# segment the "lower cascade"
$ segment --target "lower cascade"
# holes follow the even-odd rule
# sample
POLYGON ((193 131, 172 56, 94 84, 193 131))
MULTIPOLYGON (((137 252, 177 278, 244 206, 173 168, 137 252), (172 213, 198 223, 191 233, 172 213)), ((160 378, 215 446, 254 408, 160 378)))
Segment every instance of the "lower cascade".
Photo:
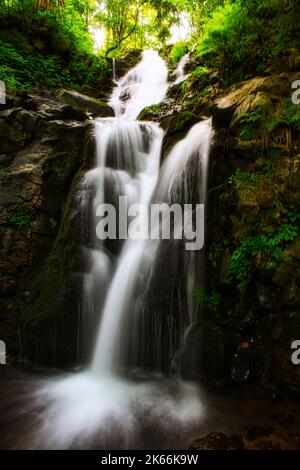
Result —
MULTIPOLYGON (((131 238, 101 239, 97 236, 99 228, 98 207, 103 204, 112 204, 118 213, 120 196, 126 196, 130 205, 139 204, 148 209, 152 203, 173 204, 205 204, 208 170, 208 159, 213 132, 210 119, 196 124, 184 139, 174 147, 160 167, 163 130, 155 123, 134 121, 145 106, 161 102, 168 89, 166 66, 155 51, 147 51, 139 64, 117 83, 111 101, 117 117, 95 120, 96 159, 94 168, 87 172, 79 189, 78 204, 81 212, 84 270, 80 322, 80 348, 89 366, 85 371, 45 383, 36 394, 39 403, 47 404, 44 421, 36 436, 36 447, 64 448, 85 445, 83 441, 88 441, 90 447, 120 446, 125 448, 134 442, 138 446, 138 437, 144 429, 156 423, 164 434, 174 427, 181 433, 187 421, 191 427, 203 412, 198 390, 194 384, 178 378, 178 372, 184 374, 187 355, 192 353, 185 348, 188 333, 199 321, 200 312, 193 293, 198 283, 203 281, 204 263, 203 250, 185 250, 185 239, 175 236, 176 226, 171 227, 171 239, 131 238), (112 435, 118 438, 118 443, 111 442, 112 435), (155 79, 151 78, 155 67, 155 79)), ((135 219, 141 233, 147 232, 148 215, 142 211, 135 219)))

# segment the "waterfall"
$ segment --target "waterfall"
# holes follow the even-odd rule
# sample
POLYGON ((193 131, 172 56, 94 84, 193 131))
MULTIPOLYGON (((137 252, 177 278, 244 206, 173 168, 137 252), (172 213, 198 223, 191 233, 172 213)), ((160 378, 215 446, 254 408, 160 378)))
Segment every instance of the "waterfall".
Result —
MULTIPOLYGON (((127 312, 133 295, 133 291, 140 267, 142 258, 145 248, 145 240, 128 240, 123 244, 114 275, 110 285, 102 314, 100 329, 94 356, 93 369, 100 373, 112 371, 114 357, 117 347, 117 343, 121 340, 119 336, 122 318, 127 312)), ((158 127, 152 124, 139 124, 121 120, 113 125, 119 130, 126 130, 128 134, 120 132, 113 134, 114 143, 118 153, 122 148, 122 142, 126 142, 127 147, 132 138, 129 155, 133 162, 125 161, 125 172, 132 162, 133 174, 127 172, 126 185, 119 184, 116 191, 127 196, 130 203, 140 203, 148 206, 157 181, 161 146, 163 133, 158 127)), ((147 221, 141 217, 140 221, 141 227, 147 221)))
MULTIPOLYGON (((209 149, 213 133, 210 121, 204 121, 194 126, 183 140, 177 144, 167 157, 160 171, 160 163, 163 132, 156 123, 134 121, 144 107, 162 101, 168 89, 166 65, 155 51, 147 51, 138 65, 116 84, 110 103, 115 109, 116 118, 97 119, 94 124, 96 147, 95 167, 86 173, 78 192, 78 206, 80 210, 84 266, 80 326, 82 330, 82 346, 89 358, 89 367, 84 371, 48 381, 36 392, 37 407, 45 407, 44 415, 36 435, 35 448, 141 448, 154 445, 158 448, 178 436, 187 436, 197 424, 203 412, 198 386, 184 382, 179 377, 167 378, 171 369, 174 373, 184 366, 184 358, 192 359, 186 347, 187 332, 198 322, 198 308, 192 291, 203 273, 203 251, 195 252, 185 250, 185 240, 174 237, 169 240, 120 238, 100 240, 97 236, 97 208, 105 202, 119 209, 119 196, 127 196, 129 204, 139 203, 148 208, 157 203, 205 203, 209 149), (150 441, 145 444, 143 438, 149 434, 150 441)), ((147 232, 148 214, 141 212, 135 220, 143 233, 147 232)))
POLYGON ((181 58, 175 71, 175 78, 174 85, 176 85, 182 83, 187 77, 187 75, 185 73, 185 68, 188 62, 189 58, 189 53, 187 53, 181 58))
MULTIPOLYGON (((140 63, 121 79, 113 93, 111 100, 117 115, 114 119, 100 119, 95 122, 96 154, 96 167, 87 173, 84 180, 84 188, 91 207, 88 231, 90 235, 85 253, 86 264, 91 269, 85 275, 82 315, 83 330, 91 334, 83 337, 89 346, 98 321, 99 325, 92 361, 92 371, 100 376, 114 374, 120 369, 136 368, 169 371, 176 355, 183 347, 185 331, 197 322, 198 307, 193 292, 200 276, 198 265, 204 262, 203 255, 185 250, 182 241, 173 240, 111 240, 104 243, 96 239, 96 210, 99 204, 106 202, 112 203, 119 210, 118 196, 127 196, 130 204, 139 203, 149 208, 151 202, 170 204, 205 203, 208 160, 212 132, 210 121, 204 121, 194 126, 185 138, 175 146, 159 172, 163 131, 154 123, 133 121, 150 98, 155 101, 162 99, 167 89, 167 70, 164 63, 154 51, 146 51, 140 63), (150 70, 156 66, 156 80, 149 80, 150 70), (177 265, 169 264, 177 258, 177 265), (167 303, 163 289, 168 293, 167 303), (155 291, 156 305, 152 302, 155 291), (181 281, 181 269, 185 278, 181 281)), ((146 215, 140 215, 139 223, 142 231, 148 222, 146 215)), ((82 207, 86 212, 86 204, 82 207)))
POLYGON ((116 83, 116 62, 115 58, 112 59, 113 71, 113 82, 116 83))
MULTIPOLYGON (((198 323, 199 306, 195 294, 195 288, 204 281, 204 250, 196 251, 187 251, 182 240, 175 240, 172 236, 170 240, 151 240, 144 242, 143 250, 145 254, 142 265, 144 274, 135 290, 134 298, 129 299, 128 317, 122 326, 123 341, 118 340, 122 347, 123 366, 130 365, 134 367, 148 368, 160 371, 180 370, 180 361, 185 345, 186 333, 198 323)), ((176 145, 167 157, 161 169, 158 181, 152 197, 152 203, 179 204, 205 204, 206 200, 209 154, 213 133, 210 119, 197 124, 191 129, 186 137, 176 145)))
POLYGON ((140 63, 126 74, 119 82, 117 86, 114 90, 109 104, 114 108, 116 117, 122 116, 128 120, 132 120, 136 119, 142 109, 148 106, 161 102, 165 97, 168 87, 167 79, 168 73, 167 67, 156 51, 148 50, 143 53, 143 57, 140 63))
MULTIPOLYGON (((114 108, 117 116, 115 119, 100 119, 95 122, 96 154, 96 167, 88 172, 84 178, 82 194, 85 202, 82 206, 83 220, 90 226, 86 231, 90 234, 85 242, 90 247, 84 250, 85 264, 91 268, 84 276, 83 297, 81 316, 84 334, 83 342, 90 346, 95 327, 100 317, 100 326, 91 369, 100 374, 111 373, 115 365, 114 359, 117 353, 121 324, 129 308, 145 249, 144 241, 127 240, 123 244, 116 240, 106 244, 96 239, 96 210, 100 203, 111 202, 118 208, 118 196, 127 196, 129 203, 149 204, 158 178, 163 131, 155 124, 147 123, 138 123, 133 120, 146 105, 162 100, 167 90, 167 69, 162 59, 153 51, 144 52, 142 61, 118 83, 111 99, 111 104, 114 108), (149 71, 155 67, 157 72, 157 80, 149 80, 149 71), (111 279, 109 278, 113 256, 117 258, 111 279), (86 212, 90 213, 90 221, 85 216, 86 212), (87 206, 93 208, 87 211, 87 206)), ((147 222, 141 218, 140 224, 147 222)))

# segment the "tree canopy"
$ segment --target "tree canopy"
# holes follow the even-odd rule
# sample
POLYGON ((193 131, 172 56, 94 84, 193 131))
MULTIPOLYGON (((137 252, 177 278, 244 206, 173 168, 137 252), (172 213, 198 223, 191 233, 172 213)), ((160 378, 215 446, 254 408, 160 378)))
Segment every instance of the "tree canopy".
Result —
POLYGON ((223 78, 228 79, 231 74, 236 79, 243 78, 252 73, 260 73, 287 48, 299 48, 299 30, 300 14, 297 0, 25 0, 2 0, 0 4, 0 79, 15 88, 22 86, 26 89, 42 79, 47 86, 63 83, 73 87, 91 84, 97 76, 104 76, 109 70, 107 59, 124 55, 127 51, 154 47, 169 53, 169 44, 174 44, 169 57, 176 63, 187 50, 194 51, 199 59, 205 57, 205 67, 217 66, 223 78))

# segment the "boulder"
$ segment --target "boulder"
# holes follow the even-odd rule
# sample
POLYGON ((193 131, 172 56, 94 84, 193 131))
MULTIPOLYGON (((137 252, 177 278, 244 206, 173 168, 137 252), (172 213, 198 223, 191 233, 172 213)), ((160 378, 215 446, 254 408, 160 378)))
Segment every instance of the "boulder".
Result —
POLYGON ((79 111, 92 114, 92 115, 102 117, 114 117, 114 112, 112 108, 104 102, 95 98, 80 93, 72 90, 60 89, 55 94, 55 99, 61 103, 72 106, 74 108, 79 111))
MULTIPOLYGON (((70 106, 36 95, 28 95, 23 100, 19 99, 18 106, 0 111, 0 136, 2 144, 0 159, 0 271, 1 291, 0 308, 1 336, 6 343, 11 357, 20 357, 20 348, 21 340, 23 359, 44 363, 71 362, 76 350, 71 337, 69 350, 65 348, 70 330, 77 323, 74 305, 77 301, 75 271, 70 273, 69 265, 74 265, 78 257, 77 239, 78 229, 71 228, 66 236, 66 227, 71 227, 70 220, 71 215, 66 208, 68 204, 71 208, 71 187, 76 175, 83 165, 89 165, 94 149, 86 147, 92 124, 86 120, 86 114, 70 106), (43 289, 49 289, 44 273, 54 244, 59 254, 54 259, 52 268, 53 280, 48 273, 48 277, 55 291, 48 296, 46 306, 38 301, 43 289), (54 345, 46 343, 50 329, 58 340, 58 353, 54 355, 54 345), (67 239, 60 243, 57 235, 62 232, 67 239), (65 300, 67 295, 74 299, 73 304, 65 300), (63 260, 66 250, 69 255, 63 260)), ((72 186, 77 187, 78 178, 72 186)))

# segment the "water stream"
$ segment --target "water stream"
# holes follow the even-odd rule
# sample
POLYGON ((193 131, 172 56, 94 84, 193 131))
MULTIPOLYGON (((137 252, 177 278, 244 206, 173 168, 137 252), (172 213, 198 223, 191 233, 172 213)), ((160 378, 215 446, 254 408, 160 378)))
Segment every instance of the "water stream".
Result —
MULTIPOLYGON (((192 128, 187 137, 175 146, 160 169, 161 150, 164 133, 156 123, 135 121, 144 106, 162 102, 168 89, 168 69, 156 51, 145 51, 141 62, 116 83, 110 102, 115 110, 116 118, 99 119, 95 121, 96 156, 95 167, 86 174, 80 188, 78 202, 82 216, 83 251, 85 268, 81 309, 81 340, 89 355, 89 366, 82 372, 46 381, 35 395, 35 400, 46 408, 34 439, 35 448, 53 448, 92 447, 93 436, 97 436, 97 446, 110 448, 117 435, 121 448, 129 447, 142 429, 154 425, 163 432, 191 430, 201 417, 203 410, 197 386, 170 375, 181 370, 184 365, 186 335, 190 328, 198 322, 199 313, 193 290, 201 277, 201 252, 185 251, 184 240, 117 239, 100 241, 96 234, 98 219, 96 215, 97 207, 104 202, 113 204, 118 210, 119 196, 127 196, 129 203, 141 203, 147 208, 152 202, 173 203, 205 203, 208 161, 212 132, 210 121, 201 122, 192 128)), ((146 231, 147 215, 140 213, 137 221, 141 229, 146 231)))

